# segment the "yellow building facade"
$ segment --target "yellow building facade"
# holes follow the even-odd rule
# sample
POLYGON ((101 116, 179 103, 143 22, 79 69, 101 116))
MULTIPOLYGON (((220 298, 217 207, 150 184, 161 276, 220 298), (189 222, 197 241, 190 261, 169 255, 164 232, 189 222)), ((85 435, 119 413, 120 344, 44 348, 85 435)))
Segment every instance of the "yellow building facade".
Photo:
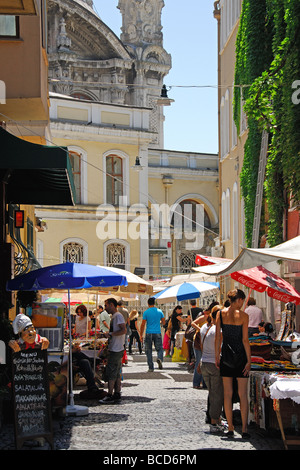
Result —
POLYGON ((147 277, 167 275, 190 271, 198 251, 207 254, 213 245, 214 234, 218 227, 218 155, 180 152, 150 148, 155 135, 150 128, 151 108, 139 108, 95 102, 50 93, 50 113, 52 138, 55 145, 68 148, 73 164, 77 198, 76 206, 36 206, 36 216, 44 223, 45 231, 37 233, 37 249, 39 263, 44 266, 68 261, 120 266, 131 272, 140 267, 147 277), (183 218, 175 230, 173 223, 179 208, 183 218), (203 219, 195 220, 195 205, 201 206, 203 219), (195 244, 196 234, 202 234, 204 221, 208 230, 195 244), (140 165, 136 165, 137 158, 140 165))
POLYGON ((36 217, 41 220, 44 230, 37 233, 37 257, 42 266, 67 261, 119 266, 133 272, 156 277, 191 271, 197 253, 212 254, 215 239, 219 234, 218 156, 164 149, 164 107, 172 102, 163 90, 163 82, 171 67, 171 58, 163 46, 161 15, 163 4, 160 0, 141 2, 134 0, 119 0, 118 7, 122 16, 122 25, 120 39, 115 35, 96 13, 91 0, 48 0, 48 44, 51 140, 54 145, 68 149, 72 161, 76 195, 76 206, 40 205, 36 207, 36 217))

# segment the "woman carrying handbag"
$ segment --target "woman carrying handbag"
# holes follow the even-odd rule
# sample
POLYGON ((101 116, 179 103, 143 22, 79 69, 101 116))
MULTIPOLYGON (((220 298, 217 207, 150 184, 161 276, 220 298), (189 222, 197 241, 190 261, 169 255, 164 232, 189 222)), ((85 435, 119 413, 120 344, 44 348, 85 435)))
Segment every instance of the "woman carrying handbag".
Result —
POLYGON ((211 313, 206 324, 201 327, 200 333, 202 354, 201 369, 202 375, 209 392, 208 403, 208 413, 210 420, 210 433, 218 433, 223 432, 223 428, 221 425, 221 416, 223 405, 223 387, 222 380, 219 369, 215 366, 215 346, 216 324, 216 317, 218 312, 222 307, 218 305, 212 308, 211 313))
POLYGON ((242 422, 242 438, 247 439, 251 436, 247 433, 248 415, 248 404, 247 389, 249 373, 251 368, 251 353, 248 335, 248 324, 249 318, 247 314, 241 310, 245 299, 245 293, 239 289, 235 289, 228 292, 227 296, 230 302, 230 306, 219 312, 217 316, 215 349, 216 365, 220 370, 220 374, 223 380, 224 398, 224 406, 228 427, 227 437, 234 437, 233 415, 232 411, 233 379, 236 378, 238 386, 238 393, 240 401, 240 407, 242 422))

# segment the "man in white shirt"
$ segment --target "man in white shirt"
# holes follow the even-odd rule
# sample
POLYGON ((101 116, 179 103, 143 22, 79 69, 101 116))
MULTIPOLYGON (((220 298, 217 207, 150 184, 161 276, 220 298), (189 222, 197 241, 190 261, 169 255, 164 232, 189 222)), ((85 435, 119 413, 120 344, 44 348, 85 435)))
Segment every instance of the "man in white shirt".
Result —
POLYGON ((110 328, 111 317, 110 316, 106 310, 105 311, 101 305, 97 307, 97 315, 98 313, 97 321, 99 322, 97 326, 99 325, 99 329, 103 332, 108 332, 110 328))
POLYGON ((105 309, 111 316, 110 331, 105 333, 105 336, 109 338, 108 347, 108 354, 106 370, 106 375, 108 382, 108 395, 98 402, 101 404, 111 404, 119 402, 121 398, 121 382, 122 360, 124 349, 126 329, 125 321, 123 315, 117 311, 117 302, 114 298, 110 298, 105 301, 105 309))
POLYGON ((256 301, 253 297, 249 297, 245 311, 249 316, 248 331, 248 335, 249 337, 253 336, 253 334, 259 333, 259 323, 261 323, 263 317, 263 313, 261 309, 260 308, 256 306, 256 301))

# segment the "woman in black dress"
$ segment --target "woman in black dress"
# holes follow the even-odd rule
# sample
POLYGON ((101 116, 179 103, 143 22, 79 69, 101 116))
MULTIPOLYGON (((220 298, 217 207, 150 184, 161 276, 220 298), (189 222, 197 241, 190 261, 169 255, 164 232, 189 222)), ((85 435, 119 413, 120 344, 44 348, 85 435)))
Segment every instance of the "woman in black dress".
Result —
POLYGON ((224 396, 224 406, 228 427, 228 437, 234 437, 234 430, 232 413, 233 378, 237 379, 240 402, 240 407, 242 422, 242 434, 243 438, 248 438, 247 428, 248 414, 248 405, 247 390, 248 378, 251 367, 251 355, 250 346, 248 338, 248 316, 245 312, 241 310, 245 299, 245 295, 243 291, 239 289, 235 289, 227 293, 230 302, 230 306, 220 311, 217 316, 216 329, 215 349, 216 355, 216 365, 220 370, 220 374, 223 380, 224 396))
POLYGON ((131 330, 129 346, 129 354, 132 354, 132 347, 133 341, 135 338, 138 345, 140 355, 142 352, 142 347, 140 337, 140 332, 137 324, 138 314, 137 310, 132 310, 129 316, 129 325, 131 330))

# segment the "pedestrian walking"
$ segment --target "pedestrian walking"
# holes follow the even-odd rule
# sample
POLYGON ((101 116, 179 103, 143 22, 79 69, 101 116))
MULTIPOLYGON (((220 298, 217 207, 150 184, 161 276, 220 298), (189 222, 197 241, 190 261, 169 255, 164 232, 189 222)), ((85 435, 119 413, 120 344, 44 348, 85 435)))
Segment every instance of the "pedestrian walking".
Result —
POLYGON ((216 324, 216 319, 217 313, 221 310, 222 306, 216 305, 212 309, 206 323, 201 327, 200 332, 202 356, 201 363, 201 372, 209 393, 208 400, 208 413, 210 420, 210 433, 218 433, 223 431, 221 424, 221 416, 223 405, 223 385, 219 370, 215 364, 215 346, 216 324))
POLYGON ((152 296, 148 300, 148 309, 144 312, 140 330, 142 339, 144 331, 146 325, 145 346, 145 351, 147 359, 149 370, 151 373, 154 369, 153 359, 152 354, 152 344, 154 344, 155 349, 157 353, 157 361, 159 369, 163 369, 163 350, 161 330, 161 323, 164 327, 165 323, 165 320, 163 312, 155 306, 155 300, 152 296))
POLYGON ((98 402, 101 404, 109 404, 118 402, 121 398, 121 386, 122 364, 122 359, 124 351, 124 346, 126 330, 126 324, 123 316, 117 309, 117 302, 114 298, 110 298, 105 301, 105 310, 112 315, 109 332, 104 333, 107 338, 109 338, 108 345, 108 353, 106 371, 106 378, 108 382, 108 395, 98 402))

